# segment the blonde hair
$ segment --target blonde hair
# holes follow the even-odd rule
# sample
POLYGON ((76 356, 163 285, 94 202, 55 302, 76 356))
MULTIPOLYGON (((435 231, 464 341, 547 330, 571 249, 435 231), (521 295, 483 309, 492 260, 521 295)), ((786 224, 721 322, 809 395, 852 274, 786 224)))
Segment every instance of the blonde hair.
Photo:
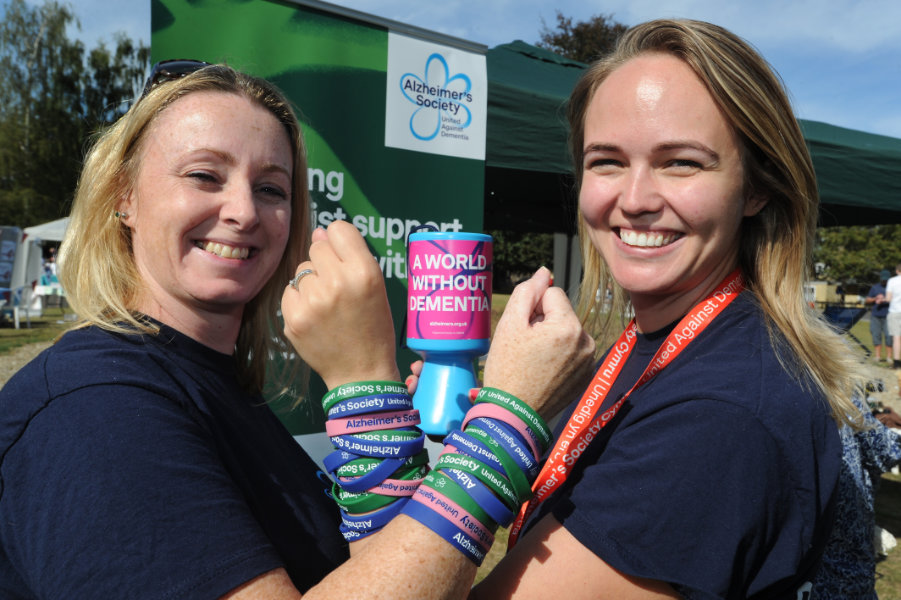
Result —
MULTIPOLYGON (((851 398, 859 383, 859 359, 837 334, 806 302, 802 289, 809 276, 819 202, 816 178, 806 143, 779 78, 764 59, 748 43, 719 26, 693 20, 656 20, 633 27, 624 34, 613 53, 592 64, 574 88, 568 104, 570 143, 576 171, 576 182, 581 182, 585 116, 593 95, 609 74, 629 60, 643 54, 661 53, 677 57, 689 66, 705 86, 738 137, 742 153, 746 197, 759 196, 767 199, 766 206, 755 216, 744 219, 738 260, 746 281, 767 318, 770 337, 784 367, 794 374, 808 374, 812 382, 825 394, 836 422, 857 425, 860 415, 851 398)), ((603 341, 608 341, 630 310, 628 294, 615 283, 601 257, 586 234, 586 226, 580 215, 579 224, 584 270, 578 309, 585 325, 603 341), (603 300, 605 290, 612 291, 611 305, 604 311, 603 300)))
MULTIPOLYGON (((254 299, 245 306, 235 349, 241 382, 250 390, 262 391, 269 359, 292 348, 277 320, 282 294, 297 265, 306 259, 310 240, 310 223, 305 149, 299 124, 290 103, 278 89, 263 79, 244 74, 224 65, 210 65, 179 79, 156 86, 113 125, 98 135, 89 151, 78 184, 67 230, 60 252, 59 276, 69 302, 81 320, 80 326, 93 325, 112 331, 124 333, 158 333, 158 328, 135 311, 141 281, 133 259, 130 230, 115 217, 117 207, 135 185, 147 132, 156 118, 177 99, 196 92, 216 92, 240 95, 268 110, 283 125, 291 145, 293 156, 292 216, 286 250, 273 275, 254 299)), ((297 375, 300 369, 294 368, 291 375, 297 375)))

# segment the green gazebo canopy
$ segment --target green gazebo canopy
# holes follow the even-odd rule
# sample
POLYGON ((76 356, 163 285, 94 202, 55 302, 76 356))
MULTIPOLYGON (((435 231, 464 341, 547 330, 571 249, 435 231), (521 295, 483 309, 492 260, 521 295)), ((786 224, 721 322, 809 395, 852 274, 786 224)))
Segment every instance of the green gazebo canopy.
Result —
MULTIPOLYGON (((539 231, 571 231, 575 209, 563 103, 587 65, 520 41, 516 41, 487 50, 487 64, 489 85, 486 163, 486 228, 539 231)), ((818 122, 801 120, 800 124, 812 154, 821 196, 821 224, 826 225, 871 224, 901 222, 901 139, 867 133, 818 122)))

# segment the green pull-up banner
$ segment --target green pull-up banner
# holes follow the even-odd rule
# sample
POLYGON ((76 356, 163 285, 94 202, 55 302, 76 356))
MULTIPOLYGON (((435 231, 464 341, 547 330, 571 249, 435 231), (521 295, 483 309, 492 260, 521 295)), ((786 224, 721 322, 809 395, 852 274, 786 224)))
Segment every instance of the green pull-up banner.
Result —
MULTIPOLYGON (((295 105, 304 127, 314 226, 326 226, 337 218, 349 221, 358 228, 379 260, 386 280, 396 329, 400 329, 405 309, 407 284, 405 242, 411 227, 428 223, 443 231, 481 232, 483 223, 484 168, 487 109, 487 80, 484 47, 314 1, 256 0, 152 0, 152 61, 179 58, 228 63, 238 69, 268 79, 282 89, 295 105)), ((323 416, 316 402, 304 402, 298 410, 279 414, 294 434, 322 431, 323 416)), ((406 350, 398 355, 401 366, 417 357, 406 350)), ((314 384, 310 393, 315 400, 322 391, 314 384)))

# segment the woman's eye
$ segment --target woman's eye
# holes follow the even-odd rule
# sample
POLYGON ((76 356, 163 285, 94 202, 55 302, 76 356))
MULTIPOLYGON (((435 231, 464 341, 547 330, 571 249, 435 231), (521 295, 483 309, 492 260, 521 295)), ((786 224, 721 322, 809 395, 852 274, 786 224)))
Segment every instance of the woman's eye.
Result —
POLYGON ((283 189, 279 186, 271 185, 263 185, 258 188, 258 192, 268 197, 279 200, 283 200, 288 198, 288 193, 283 189))
POLYGON ((217 178, 212 174, 208 172, 200 171, 192 171, 187 174, 187 177, 205 183, 213 183, 217 182, 217 178))
POLYGON ((591 169, 607 169, 616 167, 621 164, 618 160, 611 158, 590 158, 586 160, 586 168, 591 169))
POLYGON ((669 162, 670 167, 685 169, 702 169, 703 165, 696 161, 688 159, 674 159, 669 162))

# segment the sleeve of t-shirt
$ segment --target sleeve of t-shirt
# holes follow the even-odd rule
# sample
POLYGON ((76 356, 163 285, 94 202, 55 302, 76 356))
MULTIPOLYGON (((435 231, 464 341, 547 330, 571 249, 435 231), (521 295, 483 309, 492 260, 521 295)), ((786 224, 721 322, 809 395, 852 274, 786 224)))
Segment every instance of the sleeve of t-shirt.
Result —
POLYGON ((35 416, 3 459, 3 492, 0 498, 0 532, 10 561, 37 598, 216 598, 259 574, 280 566, 280 561, 222 465, 203 428, 179 404, 138 387, 109 385, 89 387, 56 399, 35 416))
MULTIPOLYGON (((798 541, 804 536, 785 530, 799 525, 788 517, 794 506, 788 472, 777 444, 748 411, 727 403, 696 399, 668 407, 618 431, 597 461, 586 468, 568 501, 561 502, 552 513, 577 540, 608 564, 624 573, 670 582, 691 598, 711 598, 738 582, 745 581, 762 568, 767 553, 784 562, 787 576, 806 548, 781 547, 781 535, 798 541)), ((741 598, 748 590, 732 590, 741 598)))

